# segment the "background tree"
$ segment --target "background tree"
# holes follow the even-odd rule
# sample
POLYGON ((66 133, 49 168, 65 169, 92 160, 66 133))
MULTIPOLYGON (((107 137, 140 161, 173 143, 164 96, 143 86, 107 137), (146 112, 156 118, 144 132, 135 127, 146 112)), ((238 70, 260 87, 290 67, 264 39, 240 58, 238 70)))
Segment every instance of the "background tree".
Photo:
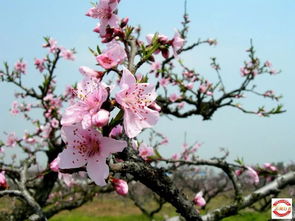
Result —
MULTIPOLYGON (((125 181, 139 181, 155 193, 160 209, 164 202, 169 202, 185 220, 217 220, 237 213, 242 209, 249 207, 260 200, 278 194, 280 190, 294 183, 295 177, 294 171, 279 174, 277 168, 268 163, 262 168, 253 168, 238 159, 235 163, 227 162, 227 154, 207 160, 200 158, 196 153, 200 146, 199 142, 191 145, 184 143, 182 152, 170 158, 163 157, 158 150, 160 146, 167 142, 163 135, 154 132, 158 140, 149 146, 136 137, 143 131, 152 127, 157 123, 160 114, 183 118, 199 115, 205 120, 211 119, 216 111, 225 107, 232 107, 247 113, 265 117, 284 112, 280 103, 269 110, 262 106, 252 110, 239 105, 238 101, 248 93, 278 101, 281 97, 274 94, 272 90, 264 92, 258 91, 254 83, 260 75, 273 75, 278 73, 269 61, 263 61, 256 56, 252 43, 247 51, 248 57, 240 70, 242 79, 240 85, 233 89, 226 89, 216 58, 212 58, 211 66, 216 72, 216 82, 211 82, 204 76, 186 65, 180 56, 204 44, 213 45, 217 44, 216 40, 208 39, 190 43, 187 39, 189 19, 185 11, 181 28, 172 38, 159 33, 148 35, 145 41, 141 36, 140 28, 129 25, 128 18, 118 18, 118 0, 102 0, 87 12, 87 16, 98 20, 99 24, 95 29, 105 46, 102 51, 98 45, 90 50, 99 66, 95 69, 83 66, 78 69, 85 78, 77 84, 66 88, 65 92, 61 94, 56 91, 57 84, 55 71, 60 59, 75 60, 75 49, 69 50, 61 46, 52 38, 46 38, 43 47, 49 50, 49 54, 40 59, 35 59, 35 68, 43 75, 43 81, 36 87, 26 87, 23 82, 27 70, 25 61, 21 59, 11 68, 5 62, 0 77, 2 81, 16 86, 19 91, 15 95, 20 100, 12 103, 11 114, 20 114, 35 127, 35 131, 25 133, 21 139, 13 133, 7 134, 7 140, 1 143, 5 154, 7 147, 14 147, 22 151, 22 159, 2 163, 1 168, 3 179, 0 195, 14 197, 20 200, 16 204, 11 214, 3 214, 4 219, 19 220, 46 220, 61 210, 76 208, 93 198, 96 193, 116 190, 118 194, 126 195, 128 190, 125 181), (190 191, 199 193, 195 196, 189 196, 177 183, 177 173, 183 175, 199 166, 212 166, 222 170, 225 183, 219 187, 220 183, 209 190, 201 186, 190 191), (202 217, 194 205, 205 207, 205 201, 227 187, 233 188, 232 204, 208 212, 202 217), (245 195, 240 177, 244 176, 257 187, 245 195), (38 153, 43 153, 46 163, 38 161, 38 153), (150 68, 140 76, 139 72, 145 66, 150 68), (261 181, 259 175, 271 178, 261 181)), ((146 210, 138 203, 143 212, 152 217, 153 213, 146 210)), ((129 196, 138 202, 133 193, 129 196)), ((190 178, 188 185, 195 180, 190 178)))

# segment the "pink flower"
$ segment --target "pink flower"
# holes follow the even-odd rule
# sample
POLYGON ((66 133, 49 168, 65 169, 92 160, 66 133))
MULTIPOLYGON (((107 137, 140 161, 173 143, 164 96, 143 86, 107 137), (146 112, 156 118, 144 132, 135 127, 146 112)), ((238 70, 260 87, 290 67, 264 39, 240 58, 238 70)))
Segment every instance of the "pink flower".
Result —
POLYGON ((128 186, 127 182, 121 179, 113 178, 112 179, 112 184, 114 185, 115 189, 118 194, 123 196, 128 194, 128 186))
POLYGON ((209 96, 211 96, 213 94, 210 90, 212 86, 212 83, 210 83, 206 80, 205 82, 200 85, 199 90, 200 92, 209 96))
POLYGON ((16 72, 23 73, 25 74, 26 72, 26 63, 25 63, 21 60, 19 61, 15 64, 14 69, 16 72))
POLYGON ((101 66, 106 69, 109 69, 115 67, 120 64, 125 60, 127 56, 125 51, 124 48, 117 42, 115 41, 108 43, 108 47, 103 53, 96 57, 96 59, 101 66))
POLYGON ((16 137, 15 133, 10 133, 7 137, 6 144, 5 145, 9 147, 14 147, 16 145, 17 141, 17 137, 16 137))
POLYGON ((116 14, 114 12, 116 11, 118 3, 118 1, 114 0, 100 0, 99 4, 89 10, 86 14, 86 15, 91 17, 100 19, 100 27, 99 29, 101 37, 105 36, 107 26, 109 26, 113 28, 119 28, 119 24, 120 20, 116 14))
POLYGON ((154 155, 155 153, 154 154, 154 149, 152 147, 146 146, 143 142, 139 147, 139 156, 141 156, 144 160, 148 160, 149 157, 154 155))
POLYGON ((118 125, 112 129, 109 135, 109 136, 114 138, 120 136, 121 135, 123 131, 123 127, 120 125, 118 125))
POLYGON ((259 177, 257 173, 252 167, 248 166, 246 166, 247 170, 246 169, 245 173, 248 177, 249 181, 254 184, 258 184, 259 182, 259 177))
POLYGON ((36 143, 36 139, 34 139, 34 138, 30 136, 31 135, 26 132, 23 137, 23 140, 28 144, 35 144, 36 143))
POLYGON ((192 83, 187 83, 189 84, 185 85, 187 89, 192 90, 194 86, 195 85, 191 82, 192 83))
POLYGON ((7 181, 5 175, 5 171, 1 171, 3 172, 0 172, 0 189, 6 189, 8 186, 7 181))
POLYGON ((183 102, 181 102, 177 105, 178 109, 182 109, 185 105, 185 102, 181 101, 183 102))
POLYGON ((46 59, 35 59, 34 66, 35 64, 36 69, 40 71, 41 72, 43 72, 45 69, 44 61, 45 63, 46 59))
POLYGON ((107 111, 103 109, 102 109, 97 112, 97 113, 92 116, 92 124, 99 127, 102 127, 108 124, 109 119, 110 115, 109 111, 107 111))
POLYGON ((80 73, 84 75, 85 77, 92 78, 101 78, 101 72, 96 71, 90 68, 85 66, 81 66, 79 69, 80 73))
POLYGON ((250 72, 247 68, 243 67, 241 67, 240 70, 241 76, 246 76, 250 74, 250 72))
POLYGON ((54 128, 58 128, 59 126, 59 121, 55 118, 53 118, 50 122, 51 126, 54 128))
POLYGON ((59 47, 57 45, 57 41, 51 38, 48 40, 48 46, 51 53, 53 53, 57 52, 58 49, 59 51, 59 47))
POLYGON ((206 205, 206 202, 204 198, 203 199, 203 194, 201 190, 199 193, 197 193, 193 200, 193 202, 194 202, 196 206, 198 206, 202 207, 206 205))
POLYGON ((66 49, 62 48, 61 53, 61 55, 64 59, 69 60, 75 60, 75 57, 73 51, 71 50, 66 49))
POLYGON ((50 169, 55 172, 58 172, 59 170, 59 165, 60 159, 61 158, 57 157, 50 163, 50 169))
POLYGON ((159 82, 160 85, 164 87, 168 86, 170 83, 170 79, 168 78, 161 78, 159 82))
POLYGON ((174 93, 169 96, 169 100, 172 102, 174 102, 182 98, 181 96, 174 93))
POLYGON ((61 124, 65 126, 69 126, 75 123, 81 122, 84 129, 86 129, 96 124, 93 121, 93 116, 98 113, 100 109, 102 104, 104 103, 108 96, 108 92, 99 82, 89 78, 85 78, 83 81, 78 83, 77 88, 77 95, 79 99, 77 102, 67 108, 62 116, 61 124))
POLYGON ((269 170, 274 172, 277 171, 277 168, 273 165, 269 163, 264 163, 264 165, 263 165, 265 169, 269 169, 269 170))
POLYGON ((42 132, 42 134, 41 134, 43 138, 47 139, 47 137, 48 139, 52 130, 50 123, 48 123, 46 124, 41 126, 40 128, 42 132))
POLYGON ((13 101, 12 105, 11 106, 10 112, 12 115, 16 115, 21 112, 19 110, 19 105, 17 101, 13 101))
POLYGON ((86 163, 86 170, 90 179, 94 181, 96 184, 101 186, 106 185, 105 179, 107 178, 109 173, 109 169, 106 163, 106 158, 113 153, 120 152, 127 146, 127 142, 117 140, 107 137, 103 137, 96 129, 92 128, 85 130, 82 128, 80 124, 78 124, 71 126, 66 126, 62 127, 62 137, 64 141, 67 145, 67 148, 63 150, 63 152, 59 154, 60 159, 59 168, 63 169, 78 168, 84 166, 86 163))
POLYGON ((151 66, 151 70, 154 72, 158 72, 161 68, 161 63, 159 62, 152 62, 151 66))
POLYGON ((137 83, 135 78, 130 71, 125 68, 123 70, 123 75, 120 82, 121 91, 116 94, 116 101, 120 104, 124 111, 124 128, 126 133, 129 138, 133 138, 139 134, 143 128, 149 128, 156 124, 159 118, 159 112, 152 109, 148 107, 155 101, 157 95, 155 91, 155 87, 148 83, 137 83))
POLYGON ((182 38, 181 37, 178 31, 175 34, 173 39, 172 40, 172 46, 175 59, 176 58, 178 57, 178 51, 183 47, 185 40, 182 38))

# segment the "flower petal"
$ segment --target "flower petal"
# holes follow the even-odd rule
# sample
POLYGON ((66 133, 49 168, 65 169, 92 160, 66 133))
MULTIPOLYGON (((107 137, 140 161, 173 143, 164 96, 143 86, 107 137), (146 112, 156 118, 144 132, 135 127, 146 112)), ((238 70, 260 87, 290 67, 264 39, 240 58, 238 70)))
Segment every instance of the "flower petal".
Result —
POLYGON ((127 68, 123 68, 123 74, 120 82, 120 86, 122 89, 129 88, 132 84, 133 86, 136 82, 136 80, 134 76, 127 68))
POLYGON ((109 168, 105 161, 106 159, 102 157, 99 156, 101 155, 96 155, 91 158, 88 161, 87 167, 86 167, 88 175, 90 178, 90 179, 94 181, 97 185, 102 186, 106 185, 105 179, 108 177, 109 173, 109 168))
POLYGON ((120 152, 123 151, 124 148, 127 147, 127 142, 122 140, 117 140, 107 137, 103 137, 99 140, 101 140, 101 145, 102 145, 100 154, 107 157, 112 153, 120 152))
POLYGON ((124 122, 123 122, 126 135, 130 138, 134 138, 135 137, 141 132, 142 128, 138 123, 139 120, 137 116, 130 110, 126 109, 124 113, 124 122))
POLYGON ((72 147, 71 148, 70 146, 65 149, 59 154, 60 161, 59 164, 59 168, 64 169, 74 168, 78 168, 83 166, 86 164, 87 160, 79 151, 79 149, 72 147))

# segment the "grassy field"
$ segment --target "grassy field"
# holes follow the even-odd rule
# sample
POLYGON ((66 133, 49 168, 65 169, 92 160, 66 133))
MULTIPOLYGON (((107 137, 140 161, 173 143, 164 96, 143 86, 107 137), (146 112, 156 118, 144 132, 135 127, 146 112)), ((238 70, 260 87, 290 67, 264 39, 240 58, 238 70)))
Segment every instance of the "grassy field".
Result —
MULTIPOLYGON (((135 207, 133 203, 129 198, 116 195, 116 194, 103 194, 97 196, 93 201, 87 203, 81 207, 71 211, 65 211, 61 212, 50 219, 50 221, 149 221, 149 219, 143 215, 139 209, 135 207)), ((259 213, 247 210, 248 211, 243 211, 239 214, 235 216, 229 217, 222 221, 266 221, 270 219, 270 212, 259 213)), ((166 216, 171 217, 177 215, 174 208, 169 205, 170 204, 165 204, 163 208, 159 214, 155 217, 155 221, 163 221, 163 217, 166 216)), ((225 195, 221 195, 210 202, 208 206, 208 210, 210 210, 221 206, 227 204, 229 201, 230 196, 225 195)), ((0 201, 0 211, 5 211, 16 202, 8 198, 2 198, 0 201)), ((152 208, 153 204, 148 207, 152 208)), ((201 212, 206 213, 205 210, 201 212)))
MULTIPOLYGON (((111 198, 106 195, 100 195, 92 202, 90 202, 80 208, 70 211, 64 211, 56 215, 49 220, 52 221, 149 221, 149 219, 141 214, 141 211, 133 205, 133 202, 127 198, 122 197, 114 195, 113 194, 111 198)), ((263 213, 259 213, 247 211, 243 211, 241 214, 231 217, 222 220, 225 221, 267 221, 270 217, 270 212, 263 213)), ((167 204, 165 204, 160 214, 155 217, 155 221, 162 221, 165 215, 170 217, 176 215, 175 211, 172 207, 167 204)), ((210 205, 216 207, 227 199, 220 198, 210 205)))
MULTIPOLYGON (((92 220, 99 221, 149 221, 149 219, 141 215, 136 215, 108 216, 92 216, 92 217, 85 215, 73 213, 74 214, 64 214, 58 215, 51 219, 49 220, 52 221, 94 221, 92 220)), ((269 214, 265 214, 265 213, 262 214, 245 212, 239 215, 223 219, 223 221, 265 221, 269 220, 270 216, 269 214)), ((154 220, 160 221, 164 220, 160 217, 155 217, 157 218, 154 220)))

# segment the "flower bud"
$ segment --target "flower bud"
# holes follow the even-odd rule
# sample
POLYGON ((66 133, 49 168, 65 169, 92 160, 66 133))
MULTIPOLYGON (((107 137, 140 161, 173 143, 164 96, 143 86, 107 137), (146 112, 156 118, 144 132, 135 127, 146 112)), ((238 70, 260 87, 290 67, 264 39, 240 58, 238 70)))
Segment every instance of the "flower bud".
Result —
POLYGON ((169 50, 165 48, 166 49, 163 49, 161 50, 162 56, 166 59, 170 58, 169 57, 169 50))
POLYGON ((3 189, 4 189, 8 188, 7 179, 6 181, 5 173, 3 170, 0 174, 0 190, 3 189))
POLYGON ((93 32, 100 33, 100 24, 97 24, 95 28, 94 27, 93 32))
POLYGON ((50 164, 50 169, 55 172, 58 172, 59 170, 59 164, 60 160, 59 156, 55 158, 50 164))
POLYGON ((148 107, 156 111, 160 112, 161 111, 161 107, 155 102, 154 102, 148 107))
POLYGON ((128 194, 128 186, 127 182, 121 179, 119 179, 113 178, 112 181, 112 183, 115 189, 118 194, 123 196, 128 194))
POLYGON ((103 109, 102 109, 96 113, 96 114, 92 116, 92 124, 99 127, 102 127, 108 124, 110 113, 107 111, 103 109))
POLYGON ((121 125, 118 125, 112 129, 109 135, 109 136, 114 138, 120 136, 122 134, 123 128, 121 125))
POLYGON ((125 19, 124 17, 121 21, 120 27, 123 28, 128 24, 129 19, 127 16, 125 19))
POLYGON ((125 36, 124 31, 123 33, 122 29, 118 28, 114 28, 114 32, 113 30, 114 34, 114 37, 118 36, 120 38, 124 38, 125 36))
POLYGON ((194 197, 193 201, 196 206, 198 206, 202 207, 206 205, 206 202, 204 198, 203 199, 203 194, 201 190, 200 192, 196 194, 195 199, 194 197))

